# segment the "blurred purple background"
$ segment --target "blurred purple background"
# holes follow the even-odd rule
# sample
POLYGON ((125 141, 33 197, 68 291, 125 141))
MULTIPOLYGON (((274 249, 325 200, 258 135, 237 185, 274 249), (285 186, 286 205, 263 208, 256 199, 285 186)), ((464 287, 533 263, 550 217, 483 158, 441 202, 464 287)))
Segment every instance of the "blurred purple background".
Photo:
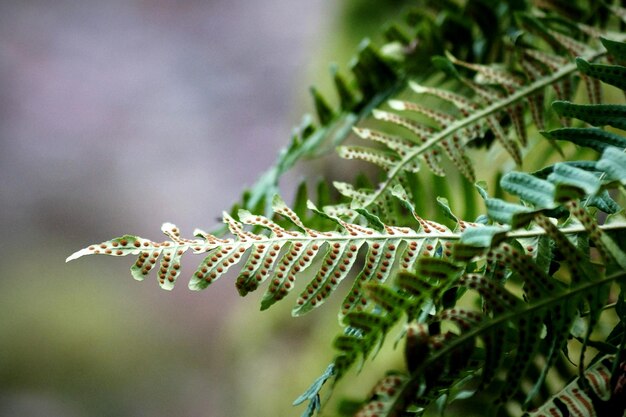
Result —
POLYGON ((65 265, 64 257, 83 246, 127 233, 161 240, 159 229, 163 221, 175 222, 189 236, 195 226, 211 230, 220 215, 275 160, 278 150, 287 143, 292 125, 300 118, 312 56, 329 39, 318 36, 329 29, 334 10, 329 2, 275 0, 61 1, 0 1, 0 226, 3 230, 0 293, 0 416, 198 416, 281 415, 283 408, 298 416, 302 410, 290 409, 290 403, 330 358, 319 358, 297 372, 298 381, 285 381, 286 370, 297 365, 286 358, 295 345, 307 344, 307 319, 291 321, 288 304, 264 315, 256 313, 259 295, 248 303, 240 302, 231 280, 226 278, 204 293, 190 293, 185 281, 195 266, 196 259, 187 258, 182 280, 171 294, 159 289, 153 277, 142 285, 132 280, 127 270, 133 259, 87 258, 65 265), (285 322, 297 339, 277 340, 272 334, 285 322))
POLYGON ((165 219, 180 223, 183 229, 214 223, 221 210, 238 198, 243 186, 252 184, 259 173, 273 163, 279 148, 287 142, 291 126, 301 110, 293 111, 295 98, 304 96, 307 84, 300 84, 314 50, 319 47, 315 34, 322 31, 324 7, 321 1, 295 2, 283 1, 183 1, 59 1, 52 3, 40 1, 2 2, 0 8, 1 141, 2 194, 6 212, 2 218, 16 229, 49 227, 55 233, 80 223, 83 238, 93 238, 94 231, 127 230, 128 224, 149 231, 165 219), (129 204, 143 207, 135 214, 129 204))

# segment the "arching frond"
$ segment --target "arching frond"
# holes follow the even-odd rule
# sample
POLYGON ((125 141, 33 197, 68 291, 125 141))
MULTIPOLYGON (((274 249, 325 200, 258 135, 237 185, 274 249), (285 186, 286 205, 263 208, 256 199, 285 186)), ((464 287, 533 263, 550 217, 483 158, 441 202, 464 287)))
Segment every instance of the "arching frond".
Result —
POLYGON ((224 220, 233 236, 232 238, 219 238, 197 229, 195 239, 183 239, 175 225, 166 223, 162 230, 172 240, 159 242, 128 235, 85 248, 68 257, 68 261, 87 255, 98 254, 117 256, 134 255, 139 257, 130 270, 134 278, 142 281, 153 268, 158 268, 158 279, 162 288, 171 290, 180 273, 180 257, 188 251, 205 256, 188 283, 191 290, 204 289, 221 277, 232 267, 242 263, 236 285, 241 295, 246 295, 267 280, 269 285, 262 301, 263 310, 293 291, 297 277, 308 276, 309 281, 298 297, 292 314, 301 315, 322 304, 354 268, 359 273, 343 305, 341 314, 364 308, 371 302, 362 297, 362 284, 369 282, 385 282, 397 266, 410 270, 419 255, 425 256, 441 249, 445 242, 459 240, 459 234, 442 225, 422 219, 415 214, 417 228, 387 226, 365 210, 362 217, 368 221, 368 226, 347 222, 325 213, 309 202, 309 208, 317 215, 332 221, 337 225, 337 230, 319 231, 307 228, 300 219, 278 196, 274 200, 274 212, 284 217, 294 225, 293 229, 285 229, 266 217, 254 215, 244 209, 239 212, 239 222, 224 212, 224 220), (361 247, 368 247, 363 266, 355 263, 361 247), (268 233, 253 233, 246 229, 245 225, 263 227, 268 233), (316 264, 314 276, 311 280, 306 271, 316 264))
MULTIPOLYGON (((570 97, 572 92, 564 94, 562 83, 572 84, 574 75, 583 76, 595 85, 598 80, 595 75, 600 73, 604 80, 620 85, 619 74, 611 75, 623 67, 588 63, 606 55, 606 50, 600 45, 598 32, 589 44, 582 44, 564 34, 545 29, 547 22, 539 23, 536 18, 525 18, 525 22, 532 28, 541 27, 540 35, 550 39, 555 48, 563 48, 581 58, 567 59, 553 52, 523 48, 516 52, 533 62, 521 66, 525 69, 525 77, 521 77, 515 70, 496 65, 480 65, 463 61, 449 54, 445 58, 439 57, 436 64, 458 80, 457 86, 464 94, 411 82, 412 91, 417 94, 433 96, 451 108, 446 112, 422 104, 415 101, 391 100, 388 105, 397 112, 373 111, 374 118, 403 128, 407 134, 400 137, 369 129, 355 129, 359 137, 381 143, 389 149, 384 159, 374 158, 382 151, 359 148, 359 152, 350 151, 354 148, 339 148, 340 156, 374 162, 386 171, 386 179, 374 190, 359 190, 358 204, 367 207, 377 205, 406 174, 420 169, 422 160, 435 175, 445 175, 439 160, 444 154, 470 182, 475 182, 474 164, 470 161, 465 149, 472 142, 490 132, 519 166, 522 162, 521 145, 527 144, 526 121, 523 116, 525 104, 530 109, 536 124, 543 129, 545 123, 541 104, 548 88, 554 88, 560 98, 570 97), (504 124, 505 119, 515 128, 518 141, 514 140, 504 124), (463 75, 455 67, 462 67, 474 73, 473 79, 463 75), (427 122, 397 114, 396 112, 416 114, 427 122)), ((617 136, 607 132, 588 129, 587 131, 560 129, 545 133, 550 139, 560 139, 574 133, 572 140, 584 145, 604 141, 618 147, 622 142, 617 136)), ((609 115, 609 107, 600 107, 595 110, 603 119, 595 120, 595 124, 621 126, 620 106, 611 104, 609 115)), ((553 106, 561 116, 571 117, 575 112, 587 121, 595 113, 587 111, 588 106, 576 111, 576 106, 557 101, 553 106)), ((350 197, 343 186, 339 191, 350 197)))

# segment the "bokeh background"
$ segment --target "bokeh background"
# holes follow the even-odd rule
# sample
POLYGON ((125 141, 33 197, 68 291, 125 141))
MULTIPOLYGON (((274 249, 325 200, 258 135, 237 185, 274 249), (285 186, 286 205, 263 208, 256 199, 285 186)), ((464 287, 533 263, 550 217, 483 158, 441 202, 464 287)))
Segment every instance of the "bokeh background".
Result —
MULTIPOLYGON (((389 14, 371 10, 366 1, 351 2, 268 0, 113 0, 101 1, 79 0, 0 0, 0 252, 0 416, 265 416, 300 415, 290 404, 333 358, 329 347, 336 325, 334 308, 299 319, 291 319, 289 301, 258 314, 260 293, 241 301, 229 276, 199 294, 188 291, 184 278, 171 293, 159 289, 155 278, 139 284, 129 276, 130 258, 90 257, 65 265, 67 255, 89 244, 129 233, 159 240, 161 223, 170 220, 190 235, 194 227, 213 229, 219 217, 273 161, 308 104, 307 89, 311 82, 327 83, 326 62, 333 60, 345 65, 363 33, 378 31, 375 26, 400 10, 400 1, 387 1, 389 14)), ((288 199, 296 181, 312 173, 296 172, 281 185, 288 199)), ((183 261, 183 277, 191 275, 196 258, 183 261)))

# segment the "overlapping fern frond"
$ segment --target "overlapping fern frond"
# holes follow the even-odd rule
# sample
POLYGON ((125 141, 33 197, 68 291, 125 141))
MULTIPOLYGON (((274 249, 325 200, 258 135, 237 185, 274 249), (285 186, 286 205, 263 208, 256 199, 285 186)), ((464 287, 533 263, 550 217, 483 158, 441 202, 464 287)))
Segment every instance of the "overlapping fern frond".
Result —
MULTIPOLYGON (((522 146, 527 144, 526 114, 530 114, 536 127, 542 131, 546 125, 544 102, 551 89, 559 100, 571 99, 579 77, 585 80, 590 102, 595 103, 600 100, 601 90, 597 74, 601 72, 604 80, 620 83, 620 73, 613 74, 607 65, 588 63, 606 56, 605 44, 618 45, 600 37, 602 30, 590 31, 572 24, 565 33, 556 30, 561 22, 521 14, 519 19, 526 34, 520 37, 509 53, 510 64, 497 64, 485 65, 466 62, 451 55, 433 58, 433 63, 452 77, 452 90, 410 82, 414 98, 407 100, 392 100, 388 102, 392 111, 374 110, 373 115, 375 119, 403 129, 405 133, 399 136, 368 128, 355 128, 355 132, 360 138, 384 145, 386 150, 357 146, 346 146, 339 149, 340 156, 349 159, 360 159, 376 164, 386 172, 385 179, 374 189, 356 189, 348 184, 338 184, 338 190, 359 206, 367 207, 385 219, 385 199, 395 185, 403 183, 406 174, 419 171, 424 164, 436 175, 446 175, 440 160, 444 154, 470 182, 475 182, 474 164, 467 155, 467 147, 488 137, 495 138, 519 167, 522 163, 522 146), (422 104, 425 96, 435 97, 437 101, 429 105, 422 104), (537 49, 542 42, 553 46, 551 50, 537 49), (575 37, 584 37, 585 43, 578 41, 575 37)), ((563 109, 564 104, 556 104, 555 109, 563 109)), ((566 118, 568 113, 563 110, 558 113, 566 118)), ((622 35, 614 34, 618 39, 623 39, 622 35)), ((550 138, 560 135, 558 130, 550 138)), ((598 113, 609 108, 598 108, 598 113)), ((568 112, 576 111, 569 106, 568 112)), ((605 132, 604 138, 611 136, 605 132)))

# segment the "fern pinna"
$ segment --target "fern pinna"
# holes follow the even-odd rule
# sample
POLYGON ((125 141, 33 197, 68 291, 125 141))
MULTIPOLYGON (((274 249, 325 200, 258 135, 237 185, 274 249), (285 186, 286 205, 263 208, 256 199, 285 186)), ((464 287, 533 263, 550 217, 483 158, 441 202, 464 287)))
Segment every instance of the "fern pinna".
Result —
POLYGON ((583 380, 576 379, 560 392, 551 398, 541 408, 530 413, 526 413, 523 417, 547 417, 566 414, 591 416, 618 415, 619 411, 626 409, 626 394, 624 390, 626 379, 626 366, 622 365, 617 378, 618 383, 612 385, 611 378, 613 357, 607 356, 599 360, 585 371, 583 380))
MULTIPOLYGON (((320 306, 337 291, 344 297, 339 313, 341 331, 334 341, 335 357, 324 373, 295 403, 309 403, 303 415, 310 416, 321 409, 321 388, 335 386, 352 366, 361 367, 376 354, 395 325, 402 322, 406 369, 390 372, 374 388, 368 398, 352 405, 357 416, 421 415, 465 398, 487 396, 493 412, 507 415, 514 403, 534 415, 601 415, 611 408, 624 412, 624 349, 626 345, 624 287, 626 276, 623 205, 626 180, 626 139, 617 131, 626 129, 626 105, 603 103, 602 94, 625 90, 626 52, 623 34, 608 30, 622 25, 626 10, 610 5, 574 7, 564 14, 555 2, 545 2, 541 10, 506 8, 508 42, 493 43, 490 49, 504 64, 470 61, 473 55, 462 49, 432 57, 432 66, 411 66, 408 53, 392 64, 367 45, 354 67, 361 98, 357 98, 341 76, 335 77, 341 111, 333 111, 317 90, 313 90, 321 130, 302 128, 268 182, 274 184, 279 174, 337 129, 333 144, 339 144, 357 120, 365 120, 353 129, 358 138, 374 142, 376 147, 342 145, 339 156, 373 162, 386 173, 378 187, 334 183, 343 199, 335 204, 297 201, 292 209, 277 195, 272 198, 271 211, 256 215, 246 208, 222 214, 231 237, 196 230, 192 239, 183 238, 175 226, 167 222, 162 229, 169 239, 161 243, 129 235, 87 247, 68 257, 68 261, 86 255, 138 256, 130 274, 141 281, 154 269, 161 288, 172 289, 181 272, 181 258, 187 251, 204 256, 188 283, 191 290, 203 290, 231 269, 237 269, 236 288, 242 296, 266 285, 260 308, 266 309, 300 286, 291 314, 298 317, 320 306), (598 160, 568 160, 547 166, 533 173, 509 172, 500 179, 497 193, 508 192, 509 198, 491 197, 484 182, 477 182, 474 189, 483 198, 486 214, 467 222, 455 214, 445 198, 425 197, 418 185, 425 165, 434 176, 450 175, 452 164, 463 177, 465 187, 481 176, 471 154, 495 141, 491 154, 502 148, 518 168, 534 155, 536 130, 563 156, 567 143, 598 152, 598 160), (420 212, 425 202, 437 202, 445 221, 426 220, 420 212), (549 391, 550 372, 564 379, 576 377, 562 392, 549 391), (610 333, 598 339, 595 332, 610 310, 615 312, 610 333), (600 18, 569 20, 566 14, 583 14, 585 10, 599 13, 600 18), (562 369, 565 358, 577 363, 578 375, 570 375, 562 369), (587 94, 587 104, 574 104, 581 90, 587 94), (550 110, 544 109, 546 99, 554 99, 550 110), (589 368, 589 352, 598 353, 589 368), (351 281, 344 290, 338 289, 343 280, 351 281)), ((263 202, 272 185, 253 189, 244 205, 249 208, 263 202)), ((392 40, 406 46, 412 42, 391 29, 392 40)))

